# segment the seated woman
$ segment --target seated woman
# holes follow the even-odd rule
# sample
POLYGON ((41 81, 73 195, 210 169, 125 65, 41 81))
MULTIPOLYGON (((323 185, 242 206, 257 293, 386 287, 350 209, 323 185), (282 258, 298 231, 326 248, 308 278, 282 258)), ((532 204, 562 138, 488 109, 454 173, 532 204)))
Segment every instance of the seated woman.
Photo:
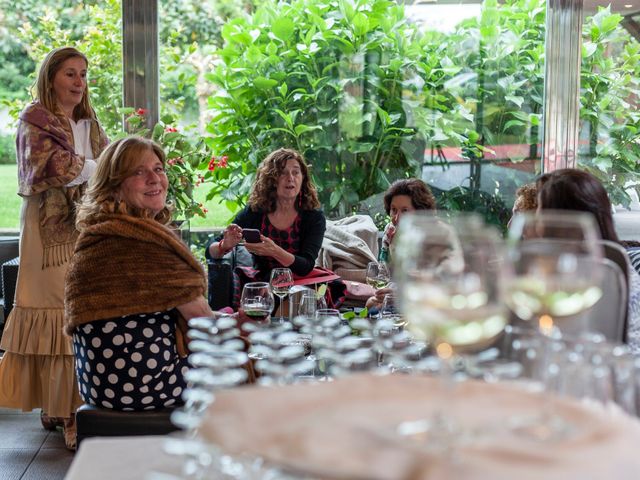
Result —
POLYGON ((253 255, 254 267, 238 267, 234 273, 234 297, 233 306, 237 310, 242 286, 249 281, 268 281, 272 269, 278 267, 288 267, 296 277, 304 277, 313 270, 322 243, 326 225, 325 217, 321 210, 316 189, 311 180, 306 163, 299 152, 289 149, 278 149, 267 156, 259 166, 249 199, 247 207, 238 214, 233 221, 225 230, 221 239, 213 239, 206 245, 206 258, 219 258, 232 249, 243 239, 243 229, 256 229, 260 231, 259 241, 253 243, 245 242, 245 247, 253 255))
MULTIPOLYGON (((538 210, 548 209, 581 211, 593 214, 599 227, 600 234, 602 239, 620 243, 614 227, 611 204, 606 191, 600 181, 588 172, 575 169, 561 169, 541 176, 537 181, 538 197, 538 210)), ((634 353, 640 353, 640 277, 633 268, 629 268, 629 301, 627 339, 629 346, 634 353)))
MULTIPOLYGON (((378 258, 379 262, 390 262, 392 254, 392 243, 396 232, 397 226, 403 214, 420 210, 436 210, 436 200, 428 186, 422 180, 412 178, 410 179, 404 179, 395 181, 388 189, 383 198, 386 213, 391 217, 391 221, 386 225, 383 234, 382 243, 378 258)), ((376 295, 368 300, 366 304, 368 308, 377 307, 381 306, 385 294, 391 293, 390 287, 376 290, 376 295)))
MULTIPOLYGON (((516 191, 516 196, 512 210, 512 215, 522 212, 531 211, 535 211, 537 208, 537 190, 536 183, 530 183, 521 186, 516 191)), ((508 221, 508 226, 510 226, 512 218, 508 221)))
POLYGON ((66 278, 65 297, 66 332, 72 336, 80 393, 84 402, 106 408, 126 411, 162 408, 181 403, 181 394, 185 386, 183 375, 187 368, 186 359, 178 355, 184 344, 183 332, 176 325, 183 327, 185 319, 213 314, 205 299, 206 281, 202 266, 170 228, 171 214, 166 202, 168 181, 165 171, 165 155, 160 146, 150 140, 133 136, 114 141, 101 155, 97 170, 78 208, 76 225, 80 233, 66 278))

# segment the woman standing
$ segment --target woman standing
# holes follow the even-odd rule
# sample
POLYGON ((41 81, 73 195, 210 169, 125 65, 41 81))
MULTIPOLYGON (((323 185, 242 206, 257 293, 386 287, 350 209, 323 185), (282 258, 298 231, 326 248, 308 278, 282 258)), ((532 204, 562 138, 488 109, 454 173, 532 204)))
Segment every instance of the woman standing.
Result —
POLYGON ((75 448, 75 425, 73 412, 81 403, 74 371, 74 358, 70 339, 63 334, 64 318, 64 278, 77 235, 75 227, 74 203, 80 199, 87 181, 97 166, 95 160, 108 142, 90 103, 86 77, 88 59, 75 48, 63 47, 51 51, 44 59, 38 75, 36 101, 27 106, 19 117, 16 145, 18 162, 19 195, 23 197, 21 216, 20 262, 14 308, 8 318, 0 346, 6 352, 0 362, 0 406, 30 411, 35 408, 42 408, 42 423, 45 428, 53 429, 58 425, 64 425, 65 441, 68 448, 75 448))
POLYGON ((243 238, 243 229, 256 229, 260 231, 260 241, 255 243, 245 242, 245 248, 254 255, 254 268, 239 267, 234 274, 234 284, 237 288, 234 295, 234 307, 238 306, 241 287, 246 281, 257 280, 269 281, 269 276, 272 269, 278 267, 288 267, 296 277, 304 277, 313 270, 322 242, 326 226, 325 216, 321 211, 316 189, 309 176, 308 168, 301 154, 294 150, 281 148, 271 153, 262 162, 258 169, 247 207, 237 215, 233 222, 225 229, 222 239, 210 241, 206 249, 206 256, 210 258, 219 258, 236 246, 243 238))

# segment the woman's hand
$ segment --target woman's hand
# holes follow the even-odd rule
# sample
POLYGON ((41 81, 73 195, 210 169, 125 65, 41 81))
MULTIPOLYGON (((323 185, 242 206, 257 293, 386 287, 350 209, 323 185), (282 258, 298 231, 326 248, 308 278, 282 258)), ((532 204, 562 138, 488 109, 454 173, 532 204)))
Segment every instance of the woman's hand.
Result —
POLYGON ((268 237, 261 235, 260 237, 261 241, 257 243, 245 243, 245 248, 251 253, 259 256, 272 257, 276 256, 276 255, 280 249, 273 240, 268 237))
POLYGON ((391 244, 395 235, 396 231, 396 229, 395 225, 392 225, 387 231, 387 237, 389 241, 389 244, 391 244))
POLYGON ((266 257, 270 257, 274 259, 284 267, 289 267, 295 260, 295 256, 277 245, 273 240, 261 234, 261 241, 258 243, 250 243, 246 242, 245 245, 246 249, 251 253, 258 256, 266 257))
POLYGON ((389 287, 387 287, 376 290, 375 295, 376 301, 381 304, 384 300, 385 295, 394 293, 393 289, 389 287))
POLYGON ((235 224, 229 224, 226 228, 223 234, 222 242, 225 250, 230 250, 236 246, 242 239, 242 228, 235 224))

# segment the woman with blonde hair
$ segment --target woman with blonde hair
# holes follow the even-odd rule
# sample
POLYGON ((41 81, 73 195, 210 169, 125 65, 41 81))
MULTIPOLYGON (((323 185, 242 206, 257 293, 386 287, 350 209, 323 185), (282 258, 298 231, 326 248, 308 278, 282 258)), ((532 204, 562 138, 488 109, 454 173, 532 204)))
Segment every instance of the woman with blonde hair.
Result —
POLYGON ((19 194, 23 199, 21 214, 20 259, 15 304, 8 318, 0 346, 6 352, 0 361, 0 406, 28 411, 40 407, 43 426, 49 430, 63 424, 67 448, 75 448, 74 411, 81 404, 74 372, 74 359, 70 339, 63 335, 64 315, 63 300, 64 278, 76 238, 74 204, 80 199, 86 184, 96 167, 96 160, 108 142, 90 103, 87 81, 88 59, 72 46, 52 50, 41 64, 37 80, 37 99, 23 110, 19 117, 16 145, 17 150, 19 194))
POLYGON ((132 136, 115 141, 101 154, 100 163, 78 210, 77 225, 80 232, 66 278, 65 295, 65 331, 72 336, 80 394, 85 403, 108 409, 127 411, 140 411, 174 406, 182 402, 181 396, 185 386, 184 374, 188 368, 185 341, 186 321, 193 317, 214 315, 205 300, 206 284, 203 267, 170 227, 171 213, 167 205, 168 178, 165 172, 166 158, 160 146, 148 139, 132 136))

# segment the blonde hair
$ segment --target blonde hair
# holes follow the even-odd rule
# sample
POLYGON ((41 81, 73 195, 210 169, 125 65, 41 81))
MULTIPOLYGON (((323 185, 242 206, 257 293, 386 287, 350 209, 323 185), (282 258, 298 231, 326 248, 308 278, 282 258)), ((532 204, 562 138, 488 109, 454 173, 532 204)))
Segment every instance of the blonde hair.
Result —
POLYGON ((171 222, 171 209, 169 204, 154 216, 148 210, 139 208, 128 204, 120 196, 120 188, 125 179, 131 176, 141 164, 141 160, 144 152, 151 151, 158 157, 164 166, 166 162, 166 157, 161 147, 153 141, 139 136, 129 136, 113 142, 104 150, 97 161, 98 165, 95 173, 89 182, 88 187, 77 209, 76 222, 76 227, 80 230, 96 221, 96 217, 101 214, 117 213, 146 218, 153 218, 164 225, 171 222))
POLYGON ((516 198, 514 202, 514 207, 515 211, 520 212, 536 210, 537 208, 537 187, 535 183, 530 183, 522 186, 516 190, 516 198))
MULTIPOLYGON (((40 67, 36 83, 36 99, 48 110, 58 115, 64 115, 59 106, 54 92, 53 83, 55 77, 62 67, 63 63, 70 58, 81 58, 85 63, 87 67, 89 63, 87 57, 78 50, 72 47, 61 47, 53 50, 48 53, 44 59, 40 67)), ((96 119, 96 115, 89 98, 89 89, 87 83, 81 101, 74 109, 73 114, 73 120, 78 120, 84 118, 96 119)))

